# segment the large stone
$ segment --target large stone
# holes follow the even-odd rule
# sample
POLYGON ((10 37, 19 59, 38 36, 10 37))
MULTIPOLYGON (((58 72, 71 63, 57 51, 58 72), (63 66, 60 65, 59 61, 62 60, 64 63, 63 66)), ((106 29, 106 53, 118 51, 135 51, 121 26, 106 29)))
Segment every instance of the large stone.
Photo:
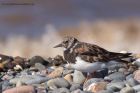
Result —
POLYGON ((5 90, 3 93, 36 93, 35 90, 36 89, 32 86, 19 86, 21 87, 17 87, 5 90))
POLYGON ((74 83, 83 84, 86 78, 85 77, 82 73, 82 72, 75 70, 74 73, 73 77, 73 81, 74 83))
POLYGON ((49 88, 50 89, 54 89, 59 88, 66 87, 66 88, 70 86, 69 82, 63 78, 54 78, 56 79, 52 79, 48 81, 47 80, 47 85, 49 88))

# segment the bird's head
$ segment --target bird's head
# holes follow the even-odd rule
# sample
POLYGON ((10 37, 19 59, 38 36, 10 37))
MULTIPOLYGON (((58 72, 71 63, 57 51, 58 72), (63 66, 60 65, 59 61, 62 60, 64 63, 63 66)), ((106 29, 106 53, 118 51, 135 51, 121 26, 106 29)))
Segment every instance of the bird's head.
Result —
POLYGON ((53 47, 55 48, 60 47, 64 47, 62 48, 68 49, 72 47, 74 45, 76 45, 74 44, 78 42, 78 40, 77 39, 73 37, 68 36, 66 37, 65 37, 63 41, 59 44, 53 47))

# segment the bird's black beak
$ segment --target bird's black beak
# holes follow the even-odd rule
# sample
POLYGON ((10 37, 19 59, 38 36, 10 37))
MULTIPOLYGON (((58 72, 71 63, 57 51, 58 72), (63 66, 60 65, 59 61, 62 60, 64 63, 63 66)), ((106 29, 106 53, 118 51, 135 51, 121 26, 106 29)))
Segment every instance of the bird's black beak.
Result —
POLYGON ((54 48, 63 47, 63 44, 61 43, 53 47, 54 48))

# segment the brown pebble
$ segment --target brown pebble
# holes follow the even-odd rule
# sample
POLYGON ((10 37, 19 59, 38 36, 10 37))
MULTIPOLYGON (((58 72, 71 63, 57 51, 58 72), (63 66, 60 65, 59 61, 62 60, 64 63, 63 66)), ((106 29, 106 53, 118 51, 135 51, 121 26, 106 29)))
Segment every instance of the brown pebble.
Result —
POLYGON ((107 84, 107 82, 98 82, 96 83, 92 83, 89 87, 87 91, 89 91, 95 93, 99 92, 100 91, 105 89, 107 84))
POLYGON ((53 78, 60 77, 62 75, 63 71, 63 67, 59 67, 57 68, 48 75, 48 77, 53 78))
POLYGON ((32 86, 19 86, 21 87, 17 87, 5 90, 3 93, 35 93, 35 88, 32 86))
POLYGON ((71 74, 67 74, 64 78, 65 79, 70 83, 73 81, 72 76, 71 74))
POLYGON ((140 84, 140 70, 136 70, 134 73, 134 79, 138 81, 140 84))

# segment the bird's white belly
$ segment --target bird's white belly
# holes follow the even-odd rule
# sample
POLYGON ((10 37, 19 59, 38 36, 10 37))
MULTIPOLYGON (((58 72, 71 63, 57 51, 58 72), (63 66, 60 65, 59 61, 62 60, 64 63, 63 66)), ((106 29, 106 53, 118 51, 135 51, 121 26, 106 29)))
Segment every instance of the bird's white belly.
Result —
POLYGON ((91 73, 95 71, 100 70, 105 67, 105 64, 101 62, 98 62, 90 63, 83 60, 79 57, 76 57, 76 64, 71 64, 72 66, 71 67, 77 70, 79 70, 83 72, 87 72, 91 73))

